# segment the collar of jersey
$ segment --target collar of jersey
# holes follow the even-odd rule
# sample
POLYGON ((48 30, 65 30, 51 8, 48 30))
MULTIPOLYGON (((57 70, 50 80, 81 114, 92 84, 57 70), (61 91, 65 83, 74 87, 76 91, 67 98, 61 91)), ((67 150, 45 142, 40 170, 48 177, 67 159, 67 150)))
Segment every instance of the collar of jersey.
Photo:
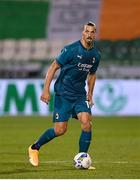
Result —
POLYGON ((80 40, 79 41, 79 42, 82 48, 86 50, 86 51, 90 51, 90 50, 94 49, 94 45, 92 48, 88 49, 83 46, 80 40))

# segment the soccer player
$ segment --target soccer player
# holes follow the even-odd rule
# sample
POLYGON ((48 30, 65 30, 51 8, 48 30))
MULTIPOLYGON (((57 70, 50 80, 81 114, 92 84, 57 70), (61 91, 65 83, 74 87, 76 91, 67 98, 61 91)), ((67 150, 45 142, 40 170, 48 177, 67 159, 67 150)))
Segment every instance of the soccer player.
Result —
POLYGON ((30 163, 34 166, 39 166, 39 150, 42 145, 46 144, 50 141, 56 137, 63 135, 67 131, 68 120, 72 117, 76 118, 80 121, 81 125, 81 133, 79 141, 79 152, 87 152, 91 143, 92 133, 91 112, 91 108, 93 104, 93 99, 92 101, 94 87, 95 83, 96 77, 95 73, 99 64, 100 58, 101 57, 99 52, 96 48, 94 43, 96 31, 96 26, 93 22, 88 22, 83 28, 81 40, 79 40, 69 45, 65 46, 62 50, 60 55, 54 61, 50 66, 46 75, 43 92, 42 91, 41 100, 48 104, 50 99, 50 85, 57 70, 60 69, 60 73, 55 83, 54 88, 55 92, 54 109, 53 117, 54 127, 46 130, 34 144, 30 146, 28 150, 29 154, 29 159, 30 163), (86 81, 87 79, 88 91, 85 90, 86 81))

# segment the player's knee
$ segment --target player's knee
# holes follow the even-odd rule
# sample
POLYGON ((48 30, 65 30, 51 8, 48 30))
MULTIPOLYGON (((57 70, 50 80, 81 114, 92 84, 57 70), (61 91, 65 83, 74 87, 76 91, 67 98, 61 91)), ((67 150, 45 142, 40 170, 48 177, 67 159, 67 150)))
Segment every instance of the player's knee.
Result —
POLYGON ((57 122, 56 124, 55 122, 54 131, 55 129, 55 134, 58 136, 63 135, 67 130, 67 122, 57 122))
POLYGON ((82 125, 82 130, 85 131, 91 131, 92 127, 92 122, 90 121, 89 121, 82 122, 82 123, 81 127, 82 125))
POLYGON ((67 128, 65 127, 56 127, 55 130, 56 135, 59 136, 63 135, 67 130, 67 128))

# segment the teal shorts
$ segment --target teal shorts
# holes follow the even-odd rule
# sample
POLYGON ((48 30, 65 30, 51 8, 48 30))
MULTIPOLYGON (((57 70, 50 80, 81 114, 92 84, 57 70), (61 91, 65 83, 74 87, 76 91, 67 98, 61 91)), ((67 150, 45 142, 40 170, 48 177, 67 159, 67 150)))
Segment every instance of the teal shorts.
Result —
POLYGON ((77 114, 81 112, 87 112, 91 114, 91 109, 89 105, 87 99, 86 101, 86 96, 81 97, 67 98, 59 95, 55 95, 54 102, 54 109, 53 118, 53 122, 61 122, 68 121, 72 116, 72 118, 76 118, 77 120, 77 114))

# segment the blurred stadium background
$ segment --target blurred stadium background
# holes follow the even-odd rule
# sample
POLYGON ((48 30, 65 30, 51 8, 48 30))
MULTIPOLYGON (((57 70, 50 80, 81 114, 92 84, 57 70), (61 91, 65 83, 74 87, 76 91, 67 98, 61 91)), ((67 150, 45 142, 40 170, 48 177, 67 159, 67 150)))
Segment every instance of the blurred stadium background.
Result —
MULTIPOLYGON (((0 3, 0 97, 1 101, 0 106, 0 115, 18 115, 16 114, 30 115, 38 114, 45 115, 53 111, 52 103, 53 98, 48 109, 44 108, 39 99, 45 74, 50 64, 60 52, 63 46, 72 42, 80 38, 82 27, 84 23, 90 20, 96 23, 97 27, 97 45, 102 54, 102 57, 99 69, 97 75, 98 78, 95 90, 95 107, 94 114, 101 115, 140 115, 139 102, 138 103, 140 88, 140 26, 139 22, 140 2, 139 0, 77 0, 24 0, 20 1, 16 0, 1 0, 0 3)), ((51 86, 53 96, 53 89, 51 86)))
POLYGON ((53 179, 57 178, 100 179, 104 178, 109 179, 135 179, 140 178, 140 107, 139 103, 140 99, 140 25, 139 21, 140 17, 140 0, 0 0, 0 178, 17 178, 21 179, 46 178, 53 179), (40 96, 42 91, 45 74, 50 64, 60 52, 61 48, 67 44, 79 39, 81 35, 82 25, 89 20, 95 22, 97 26, 97 45, 102 54, 101 62, 97 74, 97 79, 94 94, 95 105, 92 109, 95 120, 93 123, 93 140, 89 152, 96 167, 96 172, 88 171, 76 170, 72 165, 73 158, 77 151, 77 144, 80 133, 80 126, 79 122, 72 119, 69 122, 69 129, 66 134, 43 147, 40 154, 40 166, 37 168, 32 167, 28 162, 27 153, 28 146, 47 128, 52 126, 51 116, 53 111, 53 97, 54 93, 53 88, 54 80, 51 85, 51 100, 48 107, 40 101, 40 96))

